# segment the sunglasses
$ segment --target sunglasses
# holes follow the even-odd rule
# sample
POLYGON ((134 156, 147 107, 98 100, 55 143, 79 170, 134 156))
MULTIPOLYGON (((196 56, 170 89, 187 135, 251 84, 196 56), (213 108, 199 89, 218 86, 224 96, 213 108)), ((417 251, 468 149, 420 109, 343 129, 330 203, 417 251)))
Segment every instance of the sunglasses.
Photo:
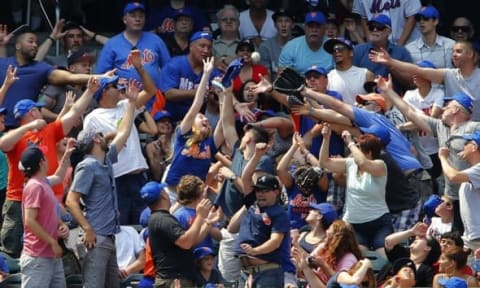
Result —
POLYGON ((436 18, 432 17, 426 17, 422 15, 416 15, 415 18, 417 22, 424 20, 422 21, 428 21, 436 18))
POLYGON ((469 33, 471 31, 471 27, 467 26, 452 26, 451 29, 451 31, 456 33, 460 33, 464 32, 465 33, 469 33))
POLYGON ((359 103, 363 106, 373 105, 377 105, 377 103, 373 101, 363 100, 363 101, 359 103))
POLYGON ((221 20, 219 21, 226 22, 233 22, 237 21, 237 18, 233 17, 223 17, 219 19, 221 20))
POLYGON ((332 52, 344 52, 347 48, 346 46, 342 45, 335 45, 332 50, 334 51, 332 52))
POLYGON ((383 31, 388 27, 384 25, 380 25, 375 23, 371 23, 367 25, 369 26, 368 27, 369 31, 383 31))

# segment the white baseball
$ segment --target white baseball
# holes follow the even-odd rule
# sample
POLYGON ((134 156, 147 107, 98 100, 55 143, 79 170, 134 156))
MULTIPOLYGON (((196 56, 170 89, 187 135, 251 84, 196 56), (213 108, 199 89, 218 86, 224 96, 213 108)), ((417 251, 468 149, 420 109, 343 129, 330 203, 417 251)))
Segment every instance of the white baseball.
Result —
POLYGON ((260 61, 261 56, 260 56, 259 52, 255 51, 251 53, 251 58, 253 63, 259 63, 260 61))

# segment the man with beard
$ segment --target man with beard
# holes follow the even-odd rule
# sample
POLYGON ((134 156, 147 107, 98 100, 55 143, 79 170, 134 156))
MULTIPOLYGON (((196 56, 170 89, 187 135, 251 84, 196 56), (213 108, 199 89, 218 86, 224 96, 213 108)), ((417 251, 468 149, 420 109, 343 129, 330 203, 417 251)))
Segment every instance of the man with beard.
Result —
POLYGON ((279 67, 280 69, 288 67, 293 69, 300 74, 305 74, 308 68, 314 63, 328 71, 332 69, 334 65, 332 56, 327 53, 323 48, 323 44, 325 29, 326 18, 322 12, 308 12, 305 17, 305 35, 290 40, 282 49, 282 51, 279 57, 279 67))
POLYGON ((84 232, 82 240, 86 250, 83 266, 83 281, 84 287, 120 287, 119 269, 117 264, 114 235, 119 231, 119 213, 117 203, 117 194, 112 164, 118 161, 118 154, 125 146, 132 130, 137 98, 139 91, 139 83, 131 79, 126 92, 127 102, 118 131, 110 144, 99 130, 88 128, 81 131, 77 139, 78 149, 86 154, 83 160, 76 166, 73 183, 67 197, 66 203, 72 215, 84 232), (85 215, 81 208, 81 199, 85 210, 85 215))
POLYGON ((338 38, 330 39, 324 43, 324 49, 334 57, 335 64, 335 68, 328 73, 328 89, 336 91, 342 95, 344 102, 351 104, 355 104, 355 97, 360 94, 365 94, 364 83, 370 81, 374 81, 374 74, 366 68, 354 66, 352 63, 353 55, 353 44, 348 40, 340 37, 338 38))
MULTIPOLYGON (((23 232, 22 217, 21 209, 22 201, 23 186, 25 182, 22 172, 18 169, 18 164, 21 154, 29 145, 34 144, 47 149, 45 155, 48 162, 49 169, 48 174, 53 174, 58 167, 57 142, 63 139, 70 131, 79 120, 91 101, 94 93, 98 88, 98 81, 92 76, 87 85, 87 88, 83 95, 76 101, 69 111, 56 121, 46 124, 40 111, 43 104, 36 103, 29 99, 25 99, 18 101, 15 105, 12 113, 20 123, 20 127, 11 130, 0 138, 0 149, 6 153, 8 161, 8 182, 6 200, 3 209, 4 220, 1 231, 1 243, 3 251, 15 257, 19 256, 22 247, 21 240, 23 232)), ((52 187, 58 200, 62 198, 64 191, 64 186, 60 184, 52 187)))
MULTIPOLYGON (((0 100, 1 105, 7 108, 7 115, 5 122, 7 129, 14 128, 18 124, 13 114, 14 106, 19 100, 28 99, 36 101, 42 87, 46 84, 64 85, 68 84, 77 85, 85 85, 91 75, 87 74, 73 74, 67 71, 55 68, 43 62, 39 62, 34 60, 37 53, 37 38, 35 34, 30 32, 25 32, 17 37, 15 45, 15 56, 6 58, 0 58, 0 79, 4 79, 8 67, 12 66, 17 68, 16 75, 18 79, 8 90, 4 98, 0 100)), ((110 72, 105 74, 111 75, 110 72)))
MULTIPOLYGON (((118 195, 118 205, 120 212, 120 221, 121 225, 137 224, 141 212, 145 206, 143 202, 135 191, 139 191, 146 181, 146 172, 148 166, 142 152, 138 132, 135 126, 127 141, 127 145, 123 151, 118 155, 119 162, 113 165, 115 179, 118 195)), ((83 125, 84 129, 89 129, 107 134, 116 132, 128 105, 128 100, 120 100, 120 93, 118 85, 118 76, 109 78, 105 78, 101 80, 101 86, 94 96, 98 103, 98 108, 94 110, 86 116, 83 125)), ((152 80, 143 65, 141 53, 139 50, 131 50, 128 56, 130 62, 140 76, 144 89, 140 93, 136 101, 136 107, 135 116, 141 113, 144 106, 155 93, 156 89, 152 80)), ((132 84, 131 80, 128 85, 132 84)))

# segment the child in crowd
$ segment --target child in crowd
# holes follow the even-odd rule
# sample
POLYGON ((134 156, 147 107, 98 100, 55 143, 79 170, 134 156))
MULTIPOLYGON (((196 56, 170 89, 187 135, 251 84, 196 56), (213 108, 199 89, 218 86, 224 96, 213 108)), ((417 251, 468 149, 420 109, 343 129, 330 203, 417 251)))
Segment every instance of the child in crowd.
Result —
POLYGON ((214 253, 212 249, 208 247, 204 246, 205 247, 199 247, 194 250, 195 262, 197 269, 197 284, 202 286, 200 287, 217 288, 222 288, 224 287, 222 283, 223 282, 222 277, 219 271, 215 267, 214 253))

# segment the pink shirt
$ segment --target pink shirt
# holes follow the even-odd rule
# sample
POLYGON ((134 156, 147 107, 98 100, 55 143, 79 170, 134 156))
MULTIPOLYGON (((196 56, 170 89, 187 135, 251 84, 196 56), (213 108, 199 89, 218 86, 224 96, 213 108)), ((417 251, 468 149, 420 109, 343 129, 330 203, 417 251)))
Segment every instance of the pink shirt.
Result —
MULTIPOLYGON (((36 219, 40 226, 51 236, 56 239, 59 220, 57 213, 57 202, 52 189, 45 179, 34 177, 29 179, 23 190, 22 201, 22 210, 24 216, 26 209, 31 208, 38 209, 38 214, 36 219)), ((50 245, 42 240, 31 231, 30 228, 25 225, 25 218, 23 215, 24 230, 24 238, 23 253, 33 257, 37 257, 54 258, 55 256, 53 251, 50 245)))

